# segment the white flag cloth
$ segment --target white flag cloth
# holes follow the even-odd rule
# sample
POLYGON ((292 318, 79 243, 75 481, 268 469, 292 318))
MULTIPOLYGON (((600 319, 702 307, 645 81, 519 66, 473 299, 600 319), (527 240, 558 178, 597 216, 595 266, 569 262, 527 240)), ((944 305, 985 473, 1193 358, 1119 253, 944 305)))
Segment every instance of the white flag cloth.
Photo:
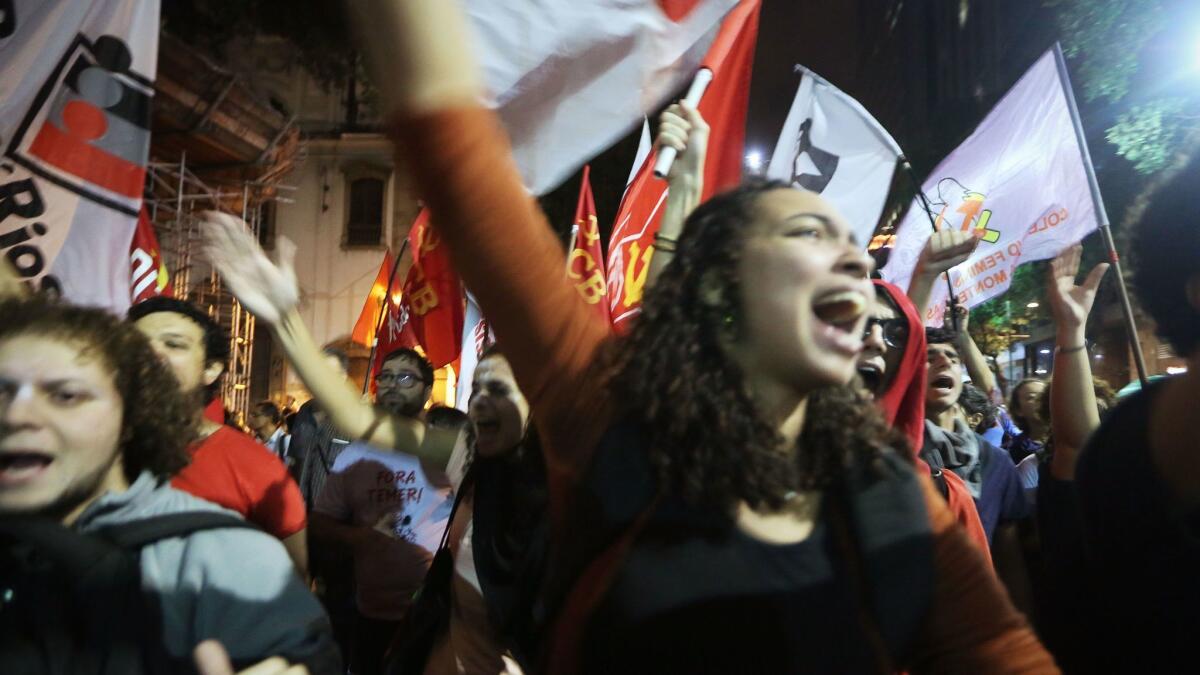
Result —
POLYGON ((487 346, 493 341, 489 329, 473 296, 467 291, 463 325, 462 342, 457 379, 455 407, 466 413, 471 394, 473 374, 478 362, 479 357, 487 346))
POLYGON ((497 109, 511 138, 514 156, 527 188, 534 194, 543 194, 562 182, 593 156, 617 140, 693 76, 724 15, 736 4, 736 0, 696 0, 670 3, 671 12, 664 11, 661 0, 466 0, 464 4, 474 33, 475 45, 490 95, 489 104, 497 109))
POLYGON ((75 303, 107 307, 122 314, 130 303, 130 245, 142 199, 149 146, 150 109, 157 58, 160 7, 158 0, 9 0, 0 21, 0 179, 0 247, 22 277, 35 287, 57 291, 75 303))
POLYGON ((902 152, 890 135, 859 103, 816 74, 802 67, 797 67, 804 75, 769 164, 767 176, 819 193, 846 218, 859 242, 865 247, 874 232, 888 194, 896 163, 902 152))
MULTIPOLYGON (((1041 57, 981 122, 977 129, 932 172, 922 187, 932 207, 936 226, 979 230, 983 240, 970 259, 949 271, 957 301, 970 308, 1003 293, 1011 283, 1013 270, 1021 263, 1051 258, 1098 227, 1085 166, 1052 49, 1041 57)), ((897 231, 896 244, 883 271, 884 278, 906 289, 920 253, 932 231, 930 217, 916 199, 897 231)), ((936 283, 925 319, 927 324, 941 326, 949 293, 945 283, 936 283)))

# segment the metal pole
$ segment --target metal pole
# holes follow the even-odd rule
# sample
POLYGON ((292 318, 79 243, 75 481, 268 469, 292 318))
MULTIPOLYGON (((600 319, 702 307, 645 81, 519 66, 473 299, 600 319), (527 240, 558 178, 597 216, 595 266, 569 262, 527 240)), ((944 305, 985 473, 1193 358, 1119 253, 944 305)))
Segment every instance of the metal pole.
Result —
POLYGON ((184 267, 185 226, 182 208, 185 189, 184 179, 186 164, 186 150, 181 152, 178 189, 176 201, 175 221, 176 255, 176 283, 174 287, 175 298, 187 299, 187 285, 190 281, 184 267))
POLYGON ((387 314, 386 310, 387 302, 391 295, 395 280, 402 257, 408 246, 408 238, 404 239, 401 248, 393 263, 380 313, 375 327, 375 331, 362 388, 362 394, 366 395, 369 388, 370 377, 378 350, 379 338, 379 333, 383 326, 387 314))
POLYGON ((1054 48, 1055 60, 1071 117, 1091 193, 1092 199, 1102 238, 1109 254, 1109 260, 1116 274, 1116 282, 1126 324, 1129 341, 1134 354, 1135 364, 1142 387, 1147 385, 1148 379, 1144 358, 1138 335, 1134 316, 1111 231, 1109 221, 1098 185, 1066 65, 1060 44, 1056 42, 1054 48))
MULTIPOLYGON (((938 232, 935 218, 932 213, 932 208, 923 190, 921 182, 917 179, 914 169, 906 157, 902 155, 899 159, 905 173, 913 184, 916 193, 929 220, 932 229, 934 233, 938 232)), ((956 334, 959 329, 956 310, 957 302, 948 271, 944 275, 948 291, 947 308, 951 318, 951 325, 956 334)), ((924 313, 926 308, 917 308, 918 312, 924 313)))

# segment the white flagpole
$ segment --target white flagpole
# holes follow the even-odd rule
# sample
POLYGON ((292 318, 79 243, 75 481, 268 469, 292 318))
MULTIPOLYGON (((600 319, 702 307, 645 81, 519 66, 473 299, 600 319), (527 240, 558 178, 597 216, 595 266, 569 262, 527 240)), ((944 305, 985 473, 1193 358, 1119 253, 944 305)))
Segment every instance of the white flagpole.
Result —
MULTIPOLYGON (((713 72, 707 68, 701 68, 697 73, 683 100, 691 106, 698 105, 713 78, 713 72)), ((669 173, 677 154, 676 149, 669 147, 663 147, 657 157, 654 168, 654 176, 660 179, 666 178, 669 173)))

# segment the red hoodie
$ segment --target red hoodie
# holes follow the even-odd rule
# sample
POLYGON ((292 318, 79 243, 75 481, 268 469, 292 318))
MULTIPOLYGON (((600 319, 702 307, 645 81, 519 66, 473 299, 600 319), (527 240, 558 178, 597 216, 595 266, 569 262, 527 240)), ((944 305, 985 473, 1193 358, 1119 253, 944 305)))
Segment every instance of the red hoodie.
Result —
MULTIPOLYGON (((894 285, 882 280, 874 280, 875 287, 887 295, 907 320, 909 337, 897 372, 888 389, 877 399, 888 423, 900 430, 908 439, 918 465, 928 471, 929 467, 917 456, 923 444, 924 416, 926 388, 926 345, 924 327, 917 310, 904 292, 894 285)), ((947 488, 947 505, 968 535, 990 559, 989 545, 974 501, 962 479, 946 470, 942 475, 947 488)))

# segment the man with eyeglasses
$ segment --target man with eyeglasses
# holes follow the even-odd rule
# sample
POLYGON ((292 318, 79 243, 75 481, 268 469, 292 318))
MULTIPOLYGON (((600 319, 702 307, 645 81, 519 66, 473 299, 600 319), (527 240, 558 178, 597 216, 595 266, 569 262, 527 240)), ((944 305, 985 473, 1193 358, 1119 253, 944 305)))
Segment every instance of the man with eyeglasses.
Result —
MULTIPOLYGON (((379 673, 384 653, 425 576, 446 525, 454 501, 449 479, 443 468, 424 465, 414 456, 354 441, 338 454, 316 500, 310 519, 311 537, 329 549, 341 548, 353 559, 356 616, 349 654, 350 671, 357 674, 379 673)), ((374 380, 376 387, 375 404, 381 414, 421 418, 432 393, 433 371, 428 361, 411 349, 398 349, 386 355, 374 380)))

